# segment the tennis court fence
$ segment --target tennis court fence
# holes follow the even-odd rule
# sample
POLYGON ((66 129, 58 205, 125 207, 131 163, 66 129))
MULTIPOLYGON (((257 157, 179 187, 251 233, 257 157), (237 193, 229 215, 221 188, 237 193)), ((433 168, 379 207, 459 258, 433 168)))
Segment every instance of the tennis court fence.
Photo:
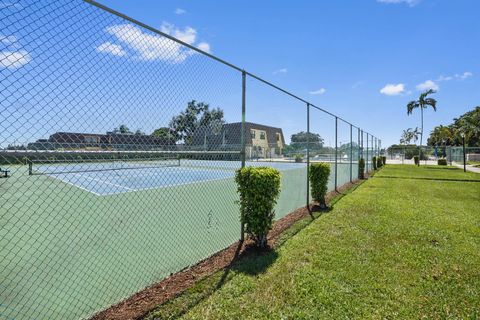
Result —
POLYGON ((196 30, 164 23, 157 29, 114 11, 94 1, 70 0, 44 1, 10 0, 0 5, 0 149, 0 319, 84 319, 179 271, 195 264, 239 240, 241 236, 237 188, 234 181, 235 171, 244 166, 270 166, 282 172, 282 190, 275 209, 276 220, 310 203, 308 172, 310 163, 325 162, 331 164, 330 191, 357 179, 359 158, 365 158, 368 172, 372 170, 371 158, 381 151, 381 140, 345 119, 212 54, 209 45, 196 30))
POLYGON ((465 149, 461 146, 449 146, 445 145, 433 146, 425 146, 407 145, 402 147, 396 146, 387 148, 384 153, 387 158, 387 162, 390 163, 413 164, 414 162, 413 156, 419 156, 421 165, 428 165, 437 164, 437 161, 441 159, 445 159, 449 165, 455 164, 464 164, 464 161, 474 164, 480 162, 480 148, 476 147, 470 147, 466 146, 465 149))

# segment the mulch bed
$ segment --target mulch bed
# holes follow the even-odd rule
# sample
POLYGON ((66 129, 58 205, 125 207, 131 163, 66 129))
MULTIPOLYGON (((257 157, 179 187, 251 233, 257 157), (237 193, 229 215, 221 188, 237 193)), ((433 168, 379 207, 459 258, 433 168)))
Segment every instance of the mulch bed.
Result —
MULTIPOLYGON (((232 263, 251 255, 255 253, 251 241, 247 240, 242 244, 238 241, 208 258, 189 268, 176 273, 157 283, 140 291, 121 302, 112 306, 105 310, 98 313, 91 318, 93 320, 104 320, 108 319, 123 320, 128 320, 141 319, 158 306, 177 296, 200 280, 218 271, 229 267, 232 263)), ((311 216, 311 212, 305 207, 298 209, 284 217, 276 221, 268 236, 268 244, 271 248, 275 248, 282 233, 296 222, 308 216, 311 216)), ((335 190, 327 194, 326 199, 328 204, 336 196, 356 184, 356 182, 346 184, 339 188, 337 193, 335 190)), ((309 210, 315 210, 316 204, 311 204, 309 210)))

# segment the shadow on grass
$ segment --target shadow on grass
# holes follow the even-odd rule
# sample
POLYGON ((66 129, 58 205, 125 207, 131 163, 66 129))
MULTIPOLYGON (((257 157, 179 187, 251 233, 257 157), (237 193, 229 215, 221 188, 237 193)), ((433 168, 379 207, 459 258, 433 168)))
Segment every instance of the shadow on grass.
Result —
MULTIPOLYGON (((185 314, 192 308, 199 304, 217 291, 222 288, 224 284, 232 279, 240 273, 250 276, 254 276, 264 273, 278 258, 278 252, 274 249, 270 248, 266 250, 260 251, 250 244, 242 251, 243 244, 239 244, 229 265, 225 268, 199 281, 193 286, 177 296, 161 305, 147 316, 146 319, 175 319, 185 314)), ((298 220, 281 233, 275 244, 276 249, 311 223, 323 215, 333 210, 335 204, 346 195, 356 190, 357 187, 363 183, 363 182, 353 184, 348 191, 331 193, 327 199, 329 206, 323 210, 319 206, 313 205, 309 208, 309 215, 298 220)))
POLYGON ((187 313, 191 309, 209 297, 222 287, 225 283, 234 278, 236 274, 241 273, 249 275, 257 275, 266 271, 270 265, 274 263, 278 257, 278 253, 272 249, 268 249, 261 251, 252 246, 248 246, 245 250, 241 251, 242 243, 237 248, 234 256, 229 266, 199 281, 193 286, 177 296, 177 297, 161 305, 144 319, 176 319, 187 313))
POLYGON ((428 169, 439 170, 450 170, 455 171, 462 170, 462 169, 455 167, 438 166, 427 166, 424 168, 428 169))
POLYGON ((440 178, 436 178, 416 177, 408 177, 390 176, 379 176, 376 178, 389 179, 398 179, 417 180, 437 181, 464 182, 473 182, 480 183, 480 180, 468 179, 456 179, 440 178))

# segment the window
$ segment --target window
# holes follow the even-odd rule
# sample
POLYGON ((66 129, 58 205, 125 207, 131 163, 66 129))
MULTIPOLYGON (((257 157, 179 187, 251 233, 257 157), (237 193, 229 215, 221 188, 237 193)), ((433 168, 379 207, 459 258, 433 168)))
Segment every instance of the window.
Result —
POLYGON ((94 136, 85 136, 85 143, 96 143, 98 142, 98 138, 94 136))
POLYGON ((260 132, 260 138, 261 140, 265 140, 265 132, 261 131, 263 132, 260 132))
POLYGON ((255 130, 252 129, 251 132, 251 138, 254 139, 255 139, 255 130))
POLYGON ((280 133, 276 133, 276 141, 279 142, 281 141, 281 137, 280 133))

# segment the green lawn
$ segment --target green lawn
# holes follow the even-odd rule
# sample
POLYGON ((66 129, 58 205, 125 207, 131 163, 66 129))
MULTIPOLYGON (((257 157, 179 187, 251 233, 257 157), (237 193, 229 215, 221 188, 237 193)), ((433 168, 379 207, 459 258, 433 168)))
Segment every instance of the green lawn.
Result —
MULTIPOLYGON (((221 277, 218 273, 192 289, 181 304, 196 304, 182 316, 187 319, 271 319, 321 318, 326 319, 351 318, 403 318, 407 319, 430 318, 480 318, 480 310, 480 175, 449 167, 407 166, 391 165, 386 167, 351 193, 335 203, 333 210, 323 215, 287 241, 275 251, 260 257, 242 262, 229 271, 226 282, 205 298, 204 290, 210 290, 208 282, 218 283, 221 277)), ((161 307, 152 317, 168 314, 161 307)))

